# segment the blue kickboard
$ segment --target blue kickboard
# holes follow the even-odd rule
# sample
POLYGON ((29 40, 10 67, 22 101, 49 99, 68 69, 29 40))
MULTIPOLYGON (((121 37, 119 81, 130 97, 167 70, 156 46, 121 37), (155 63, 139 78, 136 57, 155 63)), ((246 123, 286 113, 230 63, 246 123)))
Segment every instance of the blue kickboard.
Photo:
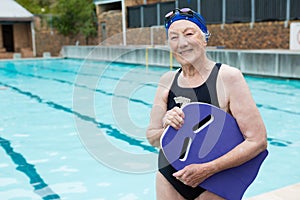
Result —
MULTIPOLYGON (((177 170, 181 170, 187 165, 195 163, 204 163, 215 159, 225 154, 239 144, 244 141, 244 139, 235 119, 228 113, 212 105, 204 103, 197 103, 186 104, 182 109, 185 114, 184 125, 178 130, 177 130, 170 126, 166 128, 161 138, 161 142, 162 150, 170 164, 177 170), (201 128, 196 127, 202 120, 201 128)), ((256 177, 262 163, 268 155, 268 151, 266 150, 249 161, 237 167, 222 171, 210 177, 200 184, 201 187, 226 199, 233 200, 240 200, 246 190, 256 177)))

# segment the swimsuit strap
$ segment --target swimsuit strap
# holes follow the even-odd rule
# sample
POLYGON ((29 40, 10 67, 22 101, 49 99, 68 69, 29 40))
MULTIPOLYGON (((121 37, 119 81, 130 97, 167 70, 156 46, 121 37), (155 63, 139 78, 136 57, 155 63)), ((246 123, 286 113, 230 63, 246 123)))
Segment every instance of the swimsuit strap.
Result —
POLYGON ((218 97, 217 94, 217 88, 216 86, 218 74, 220 68, 222 64, 220 63, 216 63, 212 70, 212 71, 206 82, 206 84, 208 88, 211 99, 211 104, 216 106, 219 107, 218 97))

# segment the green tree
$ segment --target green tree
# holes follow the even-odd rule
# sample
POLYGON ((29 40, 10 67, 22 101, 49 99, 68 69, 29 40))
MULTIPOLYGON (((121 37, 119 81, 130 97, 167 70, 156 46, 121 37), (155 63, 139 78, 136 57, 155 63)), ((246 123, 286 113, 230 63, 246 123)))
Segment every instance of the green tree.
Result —
POLYGON ((58 31, 60 33, 66 36, 73 36, 79 34, 84 35, 86 39, 86 43, 88 43, 88 37, 92 37, 97 35, 97 26, 96 28, 97 21, 95 17, 94 5, 93 0, 58 0, 54 11, 56 14, 53 19, 53 25, 58 31))
POLYGON ((25 8, 30 12, 33 14, 43 14, 51 12, 52 5, 54 5, 55 1, 56 0, 16 0, 17 4, 18 3, 25 8))

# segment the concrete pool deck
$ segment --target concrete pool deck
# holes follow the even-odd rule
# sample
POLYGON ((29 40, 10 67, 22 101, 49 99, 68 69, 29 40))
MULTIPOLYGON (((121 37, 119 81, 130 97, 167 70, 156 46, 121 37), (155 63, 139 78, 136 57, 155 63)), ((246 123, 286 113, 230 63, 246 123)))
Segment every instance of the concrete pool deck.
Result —
POLYGON ((300 183, 299 183, 292 185, 288 186, 272 191, 262 194, 246 199, 249 200, 299 200, 300 198, 300 183))

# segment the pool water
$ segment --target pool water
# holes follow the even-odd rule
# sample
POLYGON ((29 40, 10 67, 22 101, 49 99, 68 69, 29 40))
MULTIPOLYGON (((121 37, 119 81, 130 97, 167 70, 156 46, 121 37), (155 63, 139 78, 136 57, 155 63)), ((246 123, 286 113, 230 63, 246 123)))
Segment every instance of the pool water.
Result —
MULTIPOLYGON (((122 200, 143 199, 155 199, 155 178, 157 150, 149 145, 145 137, 145 133, 154 96, 160 76, 170 69, 135 65, 78 60, 74 59, 43 59, 39 60, 1 61, 0 66, 0 173, 0 199, 118 199, 122 200)), ((245 198, 249 197, 288 185, 300 182, 300 170, 297 162, 300 152, 300 121, 300 81, 252 77, 246 78, 258 107, 263 117, 268 131, 269 155, 263 165, 255 181, 246 192, 245 198)))

